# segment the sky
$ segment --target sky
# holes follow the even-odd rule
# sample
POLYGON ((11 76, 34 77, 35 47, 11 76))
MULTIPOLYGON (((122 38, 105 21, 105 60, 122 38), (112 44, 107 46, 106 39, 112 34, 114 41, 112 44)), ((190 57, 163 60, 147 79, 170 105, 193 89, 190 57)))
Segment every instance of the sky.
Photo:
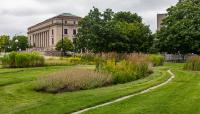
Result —
POLYGON ((58 15, 62 13, 71 13, 75 15, 83 17, 88 14, 88 13, 93 6, 99 8, 101 12, 105 10, 105 9, 110 8, 115 12, 122 11, 129 11, 133 13, 138 13, 138 15, 142 17, 145 24, 150 26, 150 28, 154 33, 156 30, 156 15, 159 13, 166 13, 166 9, 176 4, 178 0, 1 0, 0 3, 0 35, 4 34, 12 36, 15 35, 26 35, 27 31, 27 28, 38 23, 54 16, 58 15))

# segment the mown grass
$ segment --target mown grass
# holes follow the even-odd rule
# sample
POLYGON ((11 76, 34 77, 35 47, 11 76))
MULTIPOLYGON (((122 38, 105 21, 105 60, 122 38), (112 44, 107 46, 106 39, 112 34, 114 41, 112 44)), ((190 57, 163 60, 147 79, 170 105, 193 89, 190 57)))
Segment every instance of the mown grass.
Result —
POLYGON ((173 73, 175 73, 176 77, 169 84, 165 86, 152 91, 148 93, 130 98, 121 102, 120 102, 107 106, 86 112, 84 113, 87 114, 199 114, 200 112, 200 108, 199 110, 200 104, 200 72, 184 71, 182 70, 183 66, 183 64, 167 64, 166 67, 168 67, 172 69, 173 73))
MULTIPOLYGON (((75 111, 98 104, 127 95, 137 92, 158 84, 168 79, 169 77, 168 73, 167 73, 165 68, 163 69, 162 67, 156 68, 154 73, 148 77, 132 82, 124 84, 121 84, 113 86, 94 89, 90 90, 86 90, 74 92, 68 92, 56 94, 44 93, 34 91, 33 89, 36 83, 34 80, 39 76, 49 73, 53 72, 56 70, 64 68, 62 67, 43 67, 41 68, 31 68, 20 71, 22 69, 16 69, 12 71, 8 69, 4 69, 4 71, 1 71, 0 77, 1 82, 0 91, 0 113, 5 114, 5 113, 28 114, 60 114, 69 113, 75 111), (4 73, 8 71, 10 73, 4 73), (20 72, 15 72, 18 71, 20 72)), ((92 69, 91 65, 86 67, 87 68, 92 69)), ((84 66, 76 66, 80 68, 84 68, 84 66)))

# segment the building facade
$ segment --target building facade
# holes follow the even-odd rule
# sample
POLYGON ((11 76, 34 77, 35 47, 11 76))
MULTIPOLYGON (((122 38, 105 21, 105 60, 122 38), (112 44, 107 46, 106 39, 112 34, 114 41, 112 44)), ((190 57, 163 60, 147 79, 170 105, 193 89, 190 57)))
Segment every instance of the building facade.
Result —
POLYGON ((161 26, 163 19, 165 19, 167 16, 167 14, 157 14, 157 30, 159 31, 161 29, 162 25, 161 26))
POLYGON ((50 50, 55 49, 55 47, 58 41, 62 40, 62 36, 64 38, 68 38, 73 42, 74 39, 78 31, 78 24, 81 18, 81 17, 76 16, 69 13, 64 13, 46 20, 42 22, 28 28, 28 37, 29 45, 33 47, 33 48, 37 48, 45 50, 50 50))

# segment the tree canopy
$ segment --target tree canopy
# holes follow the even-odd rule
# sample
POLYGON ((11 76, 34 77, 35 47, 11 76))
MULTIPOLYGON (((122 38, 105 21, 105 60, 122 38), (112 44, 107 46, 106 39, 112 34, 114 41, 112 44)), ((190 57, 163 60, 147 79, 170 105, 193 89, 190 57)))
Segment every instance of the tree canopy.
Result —
POLYGON ((1 35, 0 38, 0 49, 1 53, 3 51, 8 51, 10 43, 10 37, 6 35, 1 35))
POLYGON ((26 50, 26 47, 27 49, 29 45, 28 44, 28 37, 26 36, 20 35, 18 36, 14 36, 11 41, 11 47, 13 51, 21 49, 19 50, 26 50), (17 39, 18 42, 16 42, 17 39))
POLYGON ((157 32, 157 39, 159 40, 158 47, 159 48, 161 52, 176 53, 183 53, 181 54, 190 53, 194 53, 199 54, 200 52, 200 1, 198 0, 182 0, 175 5, 177 6, 173 6, 166 11, 168 11, 168 15, 166 19, 163 21, 161 30, 157 32))
POLYGON ((82 19, 79 24, 81 26, 77 35, 77 47, 80 49, 85 49, 89 50, 93 52, 112 52, 110 51, 119 52, 148 52, 153 42, 153 39, 152 34, 149 28, 149 26, 144 25, 142 22, 142 18, 135 13, 127 12, 120 12, 114 13, 111 9, 107 9, 103 12, 100 12, 98 8, 92 8, 94 9, 90 10, 89 14, 82 19))
POLYGON ((74 47, 72 42, 70 42, 72 41, 67 38, 64 38, 63 41, 63 46, 62 44, 62 40, 59 41, 56 45, 56 50, 59 51, 73 51, 74 47))

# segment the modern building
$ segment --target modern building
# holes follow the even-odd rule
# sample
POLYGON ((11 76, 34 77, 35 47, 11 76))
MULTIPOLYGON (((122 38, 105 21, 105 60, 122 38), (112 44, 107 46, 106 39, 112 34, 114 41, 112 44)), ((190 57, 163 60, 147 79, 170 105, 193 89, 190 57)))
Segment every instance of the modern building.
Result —
POLYGON ((161 29, 162 25, 161 26, 163 19, 165 19, 167 16, 166 12, 165 14, 157 14, 157 30, 159 31, 161 29))
POLYGON ((53 17, 35 25, 28 28, 28 36, 29 44, 33 47, 38 49, 49 50, 55 49, 55 47, 58 41, 62 40, 62 36, 64 38, 68 38, 73 42, 74 39, 78 29, 78 24, 81 18, 81 17, 76 16, 69 13, 64 13, 57 16, 53 17))

